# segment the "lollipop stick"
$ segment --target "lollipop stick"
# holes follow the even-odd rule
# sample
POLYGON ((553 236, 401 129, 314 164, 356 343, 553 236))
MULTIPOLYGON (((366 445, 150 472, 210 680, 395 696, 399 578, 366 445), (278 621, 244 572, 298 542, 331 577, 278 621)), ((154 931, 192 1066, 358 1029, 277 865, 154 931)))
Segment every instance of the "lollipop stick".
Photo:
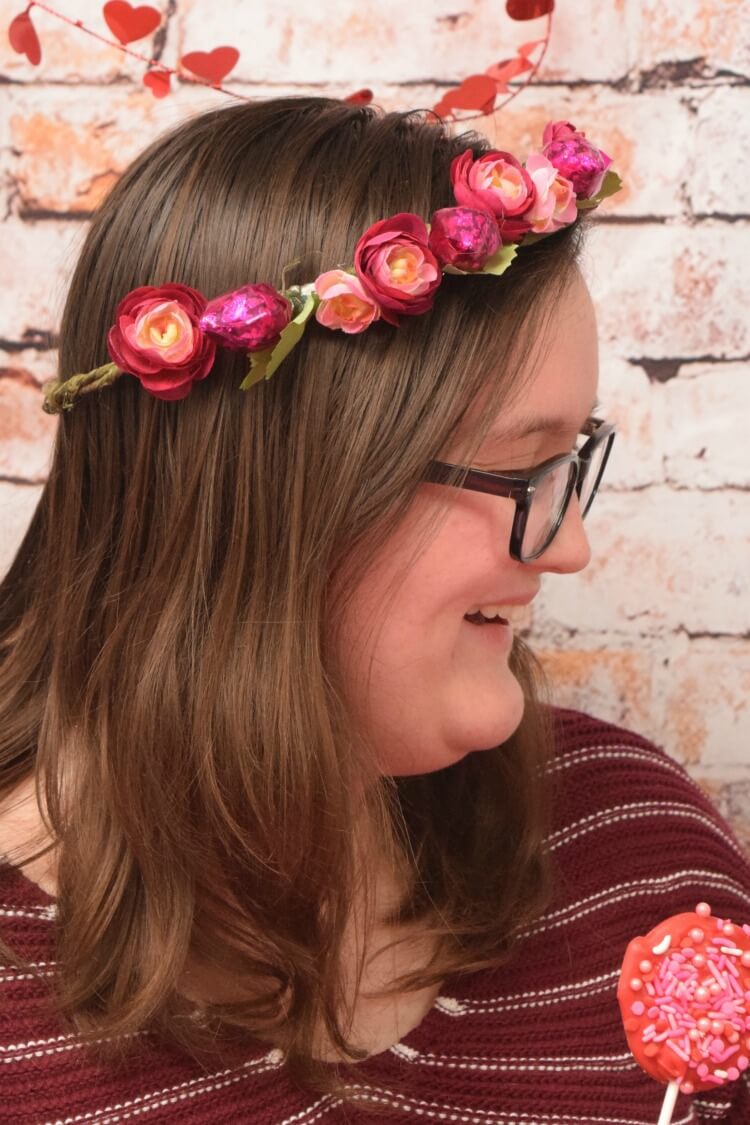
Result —
POLYGON ((679 1091, 679 1083, 676 1081, 671 1081, 668 1086, 665 1095, 657 1125, 670 1125, 672 1119, 672 1115, 676 1102, 679 1091))

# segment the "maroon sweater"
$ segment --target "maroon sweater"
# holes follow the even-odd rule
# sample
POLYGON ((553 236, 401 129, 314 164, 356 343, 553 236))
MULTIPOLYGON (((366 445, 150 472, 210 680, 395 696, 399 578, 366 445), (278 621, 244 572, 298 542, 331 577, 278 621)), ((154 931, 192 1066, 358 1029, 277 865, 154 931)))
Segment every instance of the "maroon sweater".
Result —
MULTIPOLYGON (((642 1071, 627 1048, 615 994, 627 942, 669 916, 708 900, 716 915, 750 923, 750 867, 727 825, 682 768, 656 746, 636 734, 575 711, 556 709, 557 753, 552 769, 557 811, 550 843, 560 868, 556 899, 544 917, 526 931, 510 964, 501 969, 453 976, 422 1022, 399 1043, 359 1064, 360 1072, 378 1085, 386 1122, 454 1122, 463 1125, 655 1125, 665 1089, 642 1071)), ((157 1048, 146 1035, 127 1069, 114 1073, 96 1063, 71 1034, 44 1015, 45 980, 54 972, 54 901, 8 864, 0 867, 0 934, 34 965, 35 975, 0 966, 0 1122, 15 1125, 113 1125, 120 1122, 288 1125, 374 1120, 363 1099, 354 1111, 291 1086, 279 1051, 262 1049, 235 1066, 206 1072, 176 1050, 157 1048)), ((710 1093, 678 1098, 672 1122, 750 1124, 750 1089, 746 1075, 710 1093)))

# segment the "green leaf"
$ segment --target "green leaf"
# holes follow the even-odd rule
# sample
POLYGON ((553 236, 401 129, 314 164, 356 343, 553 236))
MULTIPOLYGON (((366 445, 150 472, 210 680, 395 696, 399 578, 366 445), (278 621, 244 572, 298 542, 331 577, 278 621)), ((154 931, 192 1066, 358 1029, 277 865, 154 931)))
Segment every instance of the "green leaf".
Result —
POLYGON ((612 170, 608 170, 605 176, 599 191, 593 198, 577 200, 577 206, 579 210, 583 210, 592 209, 598 206, 601 201, 613 195, 623 187, 622 182, 618 174, 612 170))
POLYGON ((617 173, 609 169, 606 174, 601 188, 597 196, 601 200, 610 196, 621 190, 623 185, 621 179, 617 173))
POLYGON ((300 313, 290 321, 281 333, 278 343, 272 348, 250 354, 250 369, 248 374, 240 385, 240 389, 247 390, 262 379, 269 379, 282 361, 286 358, 304 334, 307 320, 319 302, 318 294, 310 293, 300 313))
POLYGON ((523 235, 521 245, 524 247, 529 246, 549 236, 552 232, 536 233, 538 232, 530 231, 523 235))
POLYGON ((505 272, 517 255, 518 244, 510 243, 501 247, 499 251, 489 259, 485 263, 484 267, 480 272, 484 274, 491 274, 498 276, 505 272))
POLYGON ((518 244, 509 243, 501 247, 495 255, 487 259, 482 269, 467 271, 451 265, 443 265, 443 271, 448 274, 478 276, 483 274, 502 275, 516 257, 518 244))

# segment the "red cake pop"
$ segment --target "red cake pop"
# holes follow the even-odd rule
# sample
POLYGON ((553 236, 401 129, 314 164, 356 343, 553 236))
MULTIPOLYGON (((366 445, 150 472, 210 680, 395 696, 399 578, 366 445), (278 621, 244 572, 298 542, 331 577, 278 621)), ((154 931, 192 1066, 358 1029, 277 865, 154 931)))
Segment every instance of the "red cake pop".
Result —
POLYGON ((662 922, 645 936, 633 939, 626 950, 618 988, 618 997, 629 1047, 644 1070, 657 1080, 670 1083, 673 1106, 678 1090, 687 1094, 715 1088, 738 1078, 750 1064, 750 927, 713 917, 708 903, 698 903, 695 912, 675 915, 662 922))

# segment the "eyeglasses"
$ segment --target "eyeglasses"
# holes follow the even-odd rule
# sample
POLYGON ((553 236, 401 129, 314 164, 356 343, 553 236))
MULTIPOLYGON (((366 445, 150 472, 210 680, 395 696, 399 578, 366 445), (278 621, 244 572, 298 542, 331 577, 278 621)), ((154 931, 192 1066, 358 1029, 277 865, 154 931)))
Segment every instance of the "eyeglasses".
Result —
POLYGON ((525 473, 478 470, 432 460, 425 476, 426 481, 467 489, 515 500, 516 508, 510 538, 510 554, 517 561, 528 562, 538 558, 550 545, 561 526, 574 491, 577 495, 583 519, 588 514, 602 478, 615 437, 616 425, 592 417, 581 432, 589 437, 580 450, 549 459, 525 473))

